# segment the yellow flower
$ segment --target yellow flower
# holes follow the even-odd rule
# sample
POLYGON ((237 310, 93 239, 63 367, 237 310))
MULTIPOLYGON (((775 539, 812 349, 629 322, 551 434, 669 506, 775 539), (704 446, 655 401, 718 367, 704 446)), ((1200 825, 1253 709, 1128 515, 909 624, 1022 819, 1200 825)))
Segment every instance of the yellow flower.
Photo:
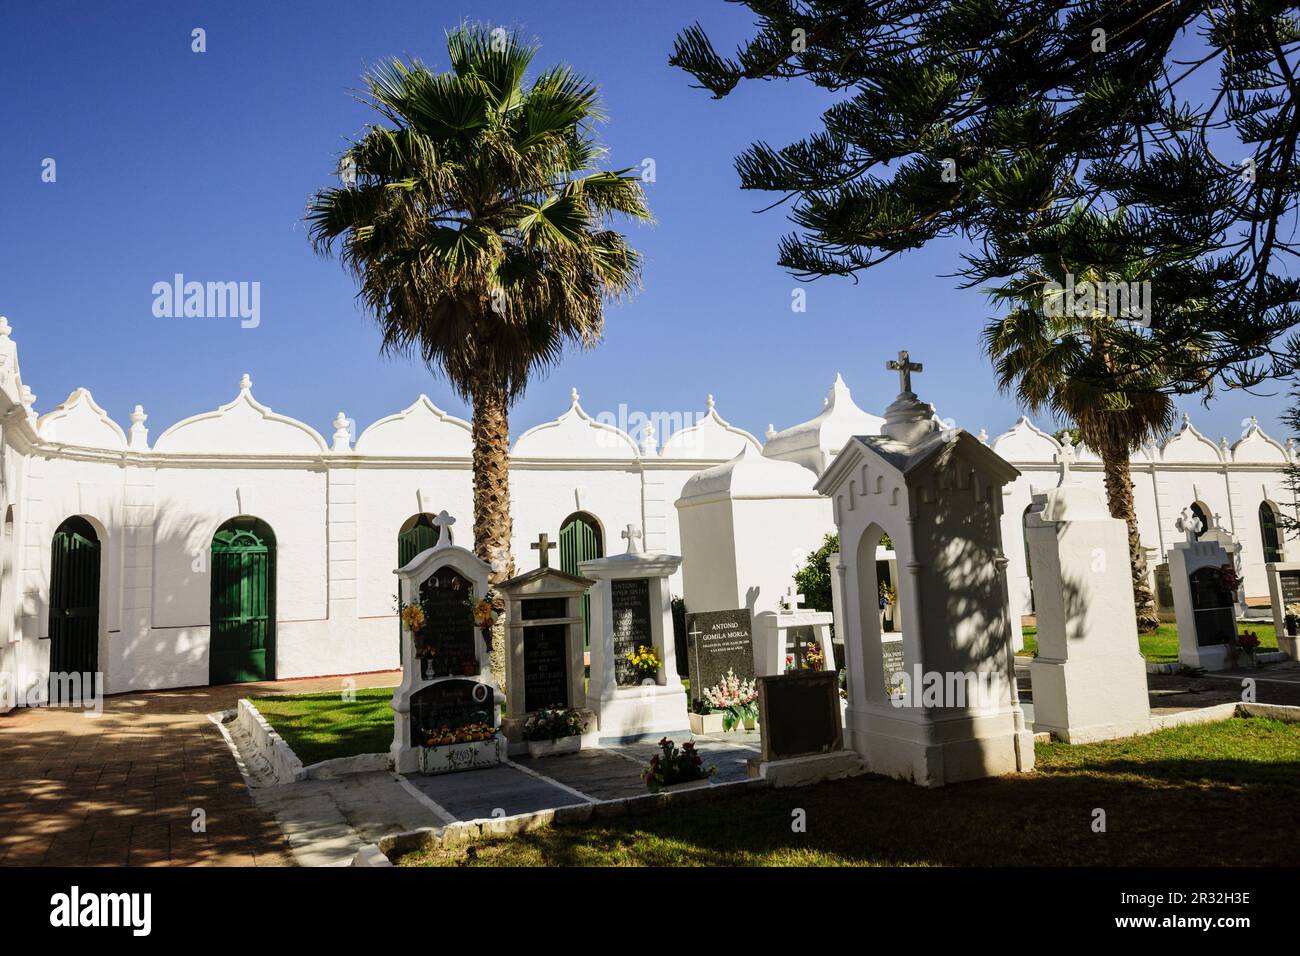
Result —
POLYGON ((423 610, 418 606, 412 605, 404 608, 401 613, 402 621, 408 631, 413 633, 421 630, 425 624, 425 616, 423 610))

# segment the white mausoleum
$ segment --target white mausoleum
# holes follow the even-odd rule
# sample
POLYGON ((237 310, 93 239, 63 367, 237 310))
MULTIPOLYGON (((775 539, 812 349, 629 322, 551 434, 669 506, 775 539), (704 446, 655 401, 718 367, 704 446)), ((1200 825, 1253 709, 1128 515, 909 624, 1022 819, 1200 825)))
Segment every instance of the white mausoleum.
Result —
MULTIPOLYGON (((9 322, 0 317, 0 690, 44 684, 54 650, 57 671, 93 664, 109 693, 271 677, 280 679, 381 670, 399 666, 394 569, 437 540, 430 518, 444 509, 461 519, 452 532, 471 533, 471 428, 421 395, 412 405, 353 434, 342 413, 330 438, 259 403, 247 375, 230 402, 151 434, 138 406, 125 431, 82 388, 42 415, 22 377, 9 322), (254 653, 230 651, 234 634, 253 635, 254 653)), ((535 565, 528 543, 545 531, 560 540, 560 567, 569 571, 618 547, 618 531, 631 524, 644 529, 644 551, 684 555, 670 586, 696 611, 723 605, 775 611, 798 550, 811 551, 834 526, 829 501, 818 501, 812 486, 852 435, 878 435, 884 419, 859 409, 839 376, 816 418, 759 439, 721 419, 711 398, 698 423, 661 437, 648 428, 635 437, 584 412, 576 390, 561 416, 520 433, 512 448, 513 551, 521 573, 535 565), (746 559, 735 568, 692 568, 693 542, 679 534, 679 520, 688 509, 746 559), (763 552, 767 540, 778 551, 769 562, 763 552)), ((1264 562, 1286 560, 1285 544, 1269 520, 1288 499, 1283 468, 1296 455, 1251 423, 1237 441, 1214 443, 1185 420, 1173 437, 1134 456, 1133 471, 1142 537, 1157 561, 1180 536, 1173 523, 1189 505, 1220 519, 1242 544, 1247 596, 1268 595, 1264 562)), ((1023 418, 988 444, 1022 474, 1005 489, 1002 533, 1014 610, 1032 609, 1022 526, 1034 492, 1056 485, 1058 442, 1023 418)), ((1083 448, 1073 471, 1081 482, 1103 494, 1100 459, 1083 448)))

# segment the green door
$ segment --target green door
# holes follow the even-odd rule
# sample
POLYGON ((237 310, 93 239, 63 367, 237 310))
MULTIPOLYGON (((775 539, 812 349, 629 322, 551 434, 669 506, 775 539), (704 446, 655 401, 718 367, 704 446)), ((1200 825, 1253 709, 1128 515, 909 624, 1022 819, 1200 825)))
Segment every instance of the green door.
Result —
POLYGON ((94 696, 97 691, 94 682, 98 667, 100 571, 100 542, 92 526, 82 518, 71 518, 60 525, 53 539, 50 591, 50 698, 52 703, 74 695, 79 687, 83 696, 94 696), (84 676, 74 678, 70 675, 92 675, 88 687, 84 676))
MULTIPOLYGON (((566 573, 579 574, 579 562, 603 557, 603 542, 599 526, 592 516, 579 512, 566 519, 560 531, 560 569, 566 573)), ((584 595, 582 599, 582 613, 584 624, 585 647, 590 645, 590 595, 584 595)))
POLYGON ((275 679, 275 539, 268 525, 256 519, 238 518, 226 523, 214 536, 212 551, 210 683, 215 685, 275 679))
MULTIPOLYGON (((403 527, 399 534, 398 549, 398 569, 403 567, 424 551, 435 546, 439 536, 439 529, 433 522, 433 515, 421 514, 409 520, 403 527)), ((399 617, 399 662, 401 658, 401 643, 402 625, 399 617)))

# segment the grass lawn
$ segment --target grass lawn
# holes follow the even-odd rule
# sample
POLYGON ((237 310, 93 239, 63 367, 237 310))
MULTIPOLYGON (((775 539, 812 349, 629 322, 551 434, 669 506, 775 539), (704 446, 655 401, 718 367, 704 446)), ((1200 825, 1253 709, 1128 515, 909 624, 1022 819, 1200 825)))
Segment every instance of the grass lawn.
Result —
MULTIPOLYGON (((1161 623, 1155 634, 1139 635, 1139 645, 1142 656, 1149 662, 1162 663, 1169 663, 1178 661, 1178 632, 1176 623, 1161 623)), ((1239 631, 1253 630, 1259 639, 1261 651, 1277 651, 1276 635, 1271 626, 1239 625, 1239 631)), ((1033 656, 1037 651, 1037 628, 1026 626, 1023 630, 1024 636, 1024 649, 1018 653, 1023 656, 1033 656)))
POLYGON ((394 723, 391 705, 393 688, 357 689, 355 702, 344 702, 339 692, 289 696, 272 696, 253 698, 256 708, 285 740, 305 766, 324 760, 369 753, 383 753, 388 751, 393 739, 394 723))
POLYGON ((544 828, 518 837, 479 841, 471 847, 422 850, 399 859, 402 866, 589 866, 992 865, 1295 865, 1300 863, 1300 841, 1279 837, 1300 828, 1300 725, 1253 718, 1163 731, 1154 735, 1090 745, 1039 744, 1035 773, 982 780, 932 790, 873 775, 805 788, 751 791, 738 797, 588 825, 544 828), (792 813, 806 811, 806 833, 792 833, 792 813), (1095 809, 1106 812, 1106 833, 1092 831, 1095 809))

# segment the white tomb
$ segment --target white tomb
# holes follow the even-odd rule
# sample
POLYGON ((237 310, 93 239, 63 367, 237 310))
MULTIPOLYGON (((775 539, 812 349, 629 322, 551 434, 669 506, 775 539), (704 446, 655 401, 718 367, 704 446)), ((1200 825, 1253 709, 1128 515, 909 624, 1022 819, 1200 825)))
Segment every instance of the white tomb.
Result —
POLYGON ((1048 732, 1065 742, 1080 743, 1133 735, 1150 729, 1150 716, 1145 663, 1139 651, 1126 522, 1112 517, 1099 495, 1075 481, 1069 471, 1074 457, 1068 441, 1059 456, 1062 480, 1056 488, 1036 495, 1025 523, 1031 565, 1037 623, 1038 656, 1031 663, 1035 732, 1048 732))
POLYGON ((588 709, 596 713, 601 743, 619 743, 690 732, 687 695, 677 670, 669 580, 682 564, 681 556, 641 553, 637 545, 642 533, 632 524, 621 533, 629 545, 625 554, 580 562, 581 574, 597 582, 591 593, 591 662, 586 701, 588 709), (637 680, 626 665, 625 654, 641 645, 653 647, 661 663, 656 679, 637 680))
POLYGON ((941 429, 930 408, 911 391, 910 374, 921 369, 904 353, 886 366, 900 373, 901 393, 887 411, 881 437, 859 436, 848 442, 816 486, 832 500, 841 543, 841 582, 849 692, 846 714, 852 745, 867 761, 871 770, 927 786, 1033 769, 1033 734, 1026 728, 1015 688, 1011 614, 1000 528, 1003 487, 1019 474, 1015 468, 963 429, 941 429), (904 579, 897 583, 908 694, 892 696, 886 691, 876 570, 877 546, 883 533, 890 535, 904 579))
POLYGON ((755 662, 758 675, 778 675, 787 671, 786 659, 794 642, 815 643, 821 648, 825 670, 835 670, 835 659, 830 626, 834 623, 834 613, 798 607, 805 595, 794 593, 790 587, 778 610, 764 612, 754 615, 754 632, 755 662))
POLYGON ((1187 507, 1176 523, 1177 529, 1185 534, 1185 540, 1174 544, 1167 553, 1178 633, 1180 663, 1209 671, 1225 669, 1230 666, 1229 639, 1235 639, 1238 593, 1216 584, 1222 568, 1234 566, 1233 558, 1223 540, 1227 532, 1205 533, 1199 518, 1187 507))
MULTIPOLYGON (((499 584, 497 589, 506 600, 506 676, 507 716, 503 723, 512 754, 527 749, 522 730, 529 715, 543 708, 584 709, 584 626, 580 601, 595 583, 592 579, 567 573, 549 565, 549 551, 557 547, 544 532, 531 547, 540 552, 539 567, 499 584)), ((595 742, 596 721, 592 713, 585 713, 584 743, 595 742)))
POLYGON ((450 622, 426 620, 425 630, 417 636, 403 624, 401 645, 402 679, 393 696, 394 735, 389 754, 398 773, 433 772, 493 765, 500 761, 502 741, 498 738, 445 748, 425 748, 418 738, 424 728, 420 727, 422 705, 444 692, 447 699, 463 695, 467 706, 493 727, 499 724, 499 706, 505 699, 490 673, 489 648, 480 628, 473 625, 472 603, 488 595, 490 566, 465 548, 451 544, 450 528, 454 521, 444 510, 433 521, 442 531, 437 544, 395 571, 399 582, 399 598, 403 606, 427 606, 432 598, 429 589, 458 592, 449 596, 468 615, 473 631, 467 634, 463 619, 450 622))
POLYGON ((1279 562, 1266 564, 1269 580, 1272 616, 1279 650, 1290 660, 1298 660, 1297 651, 1298 638, 1297 633, 1288 631, 1286 624, 1287 607, 1294 604, 1300 604, 1300 562, 1279 562))

